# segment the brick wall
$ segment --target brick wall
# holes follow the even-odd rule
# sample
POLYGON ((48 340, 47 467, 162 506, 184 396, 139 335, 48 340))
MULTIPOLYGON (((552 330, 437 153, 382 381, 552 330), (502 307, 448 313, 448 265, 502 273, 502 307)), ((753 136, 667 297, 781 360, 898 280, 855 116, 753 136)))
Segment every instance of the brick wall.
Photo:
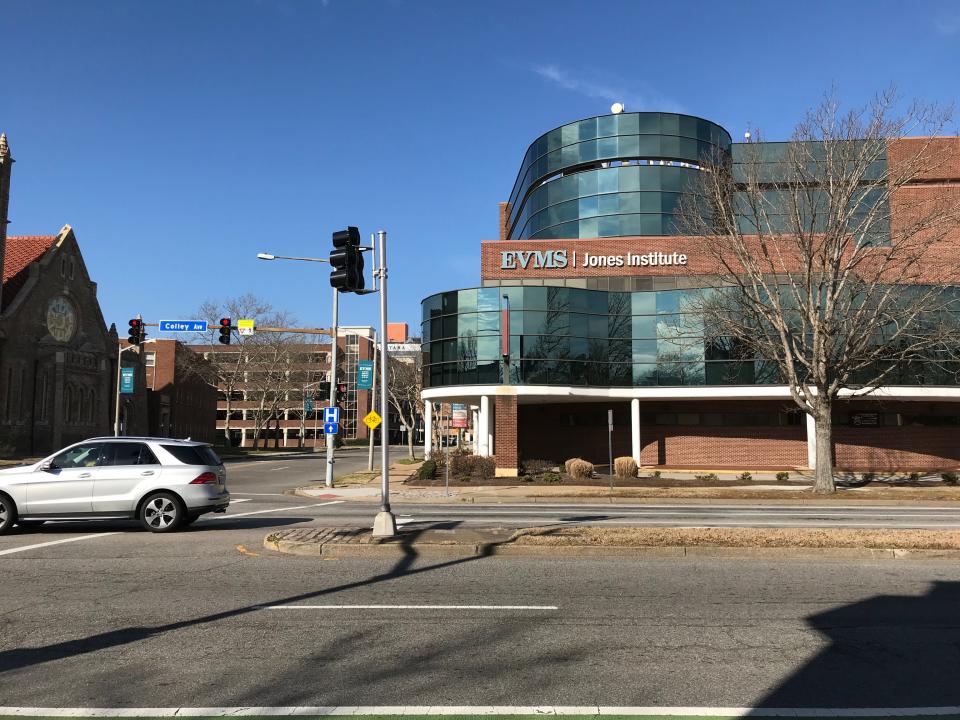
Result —
POLYGON ((960 446, 957 427, 896 427, 858 428, 841 426, 834 429, 834 446, 835 464, 838 469, 872 470, 876 471, 893 470, 937 470, 957 468, 960 464, 960 446))
POLYGON ((497 474, 506 476, 515 475, 518 465, 518 443, 517 400, 515 396, 497 396, 495 400, 495 437, 494 446, 497 474))

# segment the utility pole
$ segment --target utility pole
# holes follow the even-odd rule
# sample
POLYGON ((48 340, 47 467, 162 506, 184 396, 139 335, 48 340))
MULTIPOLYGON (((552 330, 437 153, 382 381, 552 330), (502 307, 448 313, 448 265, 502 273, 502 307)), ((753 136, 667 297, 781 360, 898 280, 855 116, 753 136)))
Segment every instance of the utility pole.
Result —
POLYGON ((378 231, 380 294, 380 336, 383 341, 380 355, 381 361, 380 370, 381 374, 380 405, 382 411, 381 438, 381 508, 374 521, 373 537, 392 537, 396 535, 396 520, 391 511, 389 499, 389 426, 387 373, 389 362, 388 346, 385 340, 387 336, 387 280, 388 274, 386 256, 386 231, 378 231))
MULTIPOLYGON (((377 334, 374 330, 373 350, 372 354, 374 363, 371 393, 371 409, 376 410, 377 372, 377 334)), ((368 471, 372 473, 374 461, 375 430, 370 430, 369 435, 368 462, 368 471)), ((385 413, 381 407, 380 413, 385 413)))

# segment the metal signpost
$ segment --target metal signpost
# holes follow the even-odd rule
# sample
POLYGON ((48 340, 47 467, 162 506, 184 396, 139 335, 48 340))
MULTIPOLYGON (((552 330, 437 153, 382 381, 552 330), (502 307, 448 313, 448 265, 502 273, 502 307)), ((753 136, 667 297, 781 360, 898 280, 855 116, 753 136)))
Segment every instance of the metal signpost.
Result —
MULTIPOLYGON (((337 384, 338 328, 338 305, 339 291, 333 287, 331 342, 331 354, 330 387, 331 401, 335 401, 337 384)), ((336 430, 331 432, 327 430, 326 410, 324 416, 324 431, 325 435, 327 464, 325 478, 325 487, 333 487, 333 475, 335 436, 336 430)), ((339 411, 337 421, 339 421, 339 411)))
POLYGON ((609 463, 608 470, 610 474, 610 489, 612 492, 613 486, 613 475, 614 471, 613 462, 612 441, 613 427, 613 411, 611 408, 608 412, 608 455, 609 463))

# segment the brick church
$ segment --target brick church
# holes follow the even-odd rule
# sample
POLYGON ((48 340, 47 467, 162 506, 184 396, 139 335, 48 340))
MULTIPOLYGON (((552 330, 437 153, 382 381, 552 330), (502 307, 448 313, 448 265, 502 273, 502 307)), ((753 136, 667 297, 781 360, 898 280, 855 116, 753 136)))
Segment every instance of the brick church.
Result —
MULTIPOLYGON (((5 135, 0 134, 0 331, 0 454, 41 456, 88 437, 112 434, 114 389, 118 340, 115 328, 107 327, 98 301, 96 283, 91 281, 72 227, 66 225, 55 235, 7 236, 8 214, 13 160, 5 135)), ((145 415, 145 397, 132 398, 128 412, 145 415)))

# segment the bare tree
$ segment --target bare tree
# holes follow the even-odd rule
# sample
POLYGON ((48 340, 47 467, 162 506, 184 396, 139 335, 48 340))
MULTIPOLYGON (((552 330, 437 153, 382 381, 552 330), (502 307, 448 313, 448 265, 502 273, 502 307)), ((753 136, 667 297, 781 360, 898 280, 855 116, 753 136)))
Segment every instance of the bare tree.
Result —
MULTIPOLYGON (((241 335, 234 330, 230 345, 213 344, 210 333, 196 336, 194 349, 208 356, 210 362, 197 365, 196 371, 225 394, 226 412, 224 435, 230 445, 231 422, 237 393, 242 396, 242 407, 247 410, 254 423, 254 446, 259 446, 259 437, 268 420, 279 419, 281 405, 285 397, 281 384, 290 370, 291 346, 296 344, 297 336, 289 333, 256 333, 252 335, 241 335)), ((238 319, 253 319, 256 326, 291 326, 295 321, 288 313, 276 311, 268 301, 249 293, 237 297, 203 302, 197 315, 208 320, 214 333, 217 329, 217 320, 222 317, 232 318, 235 326, 238 319)))
POLYGON ((956 334, 949 331, 952 269, 937 261, 938 243, 957 229, 960 212, 956 190, 914 192, 917 183, 934 176, 944 156, 935 137, 948 120, 948 113, 916 103, 901 116, 894 117, 895 94, 891 90, 878 96, 867 108, 844 112, 831 95, 798 125, 789 144, 745 144, 735 164, 720 156, 704 160, 694 189, 680 209, 682 231, 707 238, 704 247, 715 263, 714 290, 703 292, 699 306, 709 336, 706 341, 733 344, 739 356, 773 365, 797 406, 816 420, 816 492, 833 492, 832 411, 838 396, 866 396, 887 385, 912 363, 938 362, 947 357, 956 334))
POLYGON ((414 432, 418 418, 424 415, 424 402, 421 396, 423 388, 422 375, 419 352, 413 362, 409 362, 393 358, 388 361, 388 397, 390 406, 395 410, 401 421, 407 428, 408 457, 415 459, 414 446, 414 432))

